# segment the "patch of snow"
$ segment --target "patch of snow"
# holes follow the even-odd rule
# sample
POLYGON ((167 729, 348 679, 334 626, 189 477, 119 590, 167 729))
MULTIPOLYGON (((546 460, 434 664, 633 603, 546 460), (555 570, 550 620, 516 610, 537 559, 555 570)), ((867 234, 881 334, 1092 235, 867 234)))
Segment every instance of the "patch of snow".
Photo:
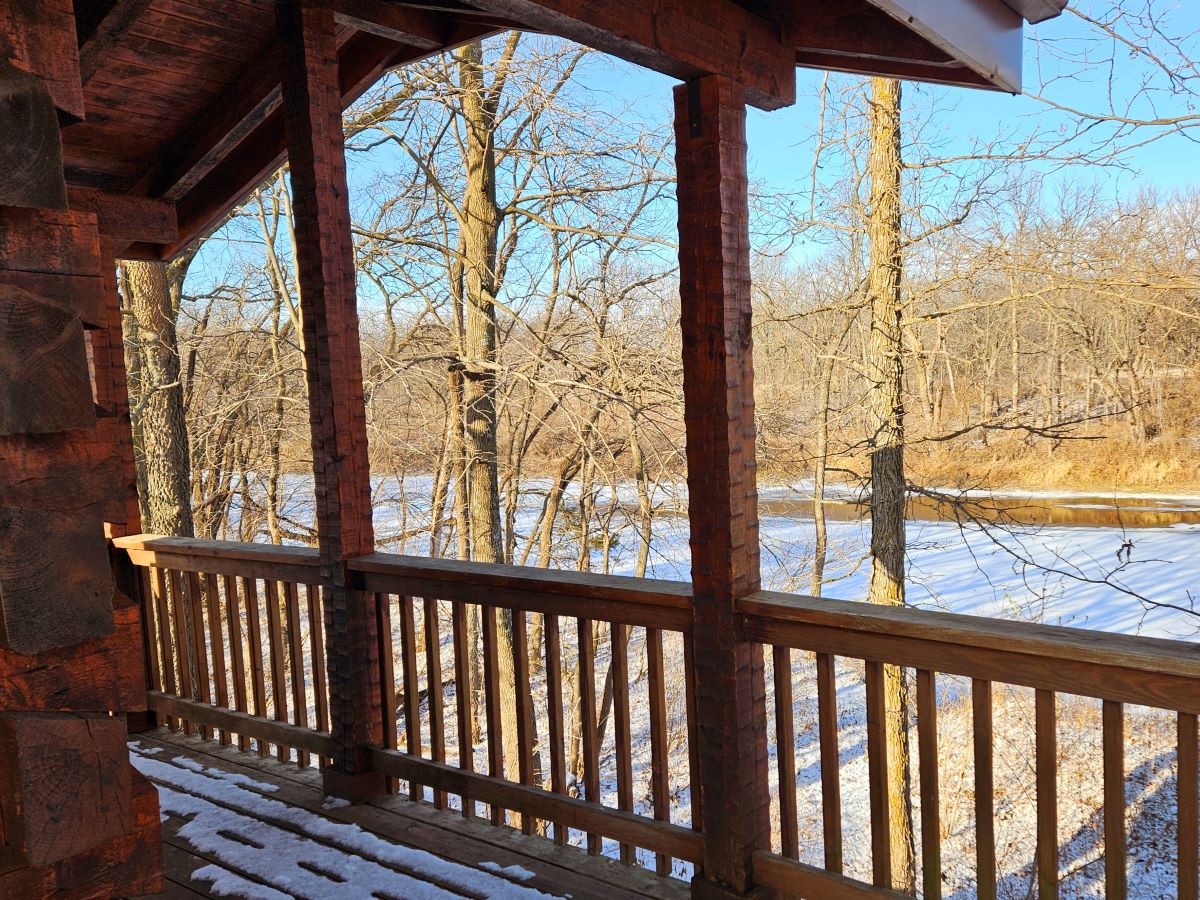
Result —
POLYGON ((519 865, 512 865, 507 867, 503 867, 497 862, 488 861, 479 864, 479 868, 514 880, 525 881, 535 878, 537 873, 535 873, 519 865))
POLYGON ((345 799, 332 796, 326 796, 323 801, 322 808, 329 810, 343 808, 347 807, 351 805, 350 801, 345 799))
POLYGON ((208 889, 215 896, 242 898, 246 900, 292 900, 289 895, 257 883, 249 881, 234 873, 215 865, 209 865, 196 870, 192 875, 192 880, 209 882, 208 889))

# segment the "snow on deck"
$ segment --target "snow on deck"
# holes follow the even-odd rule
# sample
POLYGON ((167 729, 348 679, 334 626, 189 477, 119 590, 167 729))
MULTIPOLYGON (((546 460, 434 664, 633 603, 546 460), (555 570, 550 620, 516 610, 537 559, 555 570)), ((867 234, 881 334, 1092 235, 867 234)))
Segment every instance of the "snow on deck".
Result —
POLYGON ((455 835, 454 830, 469 827, 458 815, 426 809, 410 813, 426 822, 433 816, 444 817, 436 826, 422 826, 393 811, 404 807, 405 801, 390 797, 377 805, 357 807, 328 802, 319 789, 319 775, 211 743, 158 731, 129 743, 133 765, 158 787, 168 861, 168 876, 179 896, 258 898, 311 898, 315 900, 455 900, 462 897, 526 900, 555 897, 607 897, 674 896, 675 887, 636 877, 632 885, 622 885, 630 870, 606 860, 580 860, 578 850, 557 864, 549 854, 562 852, 543 839, 528 838, 502 830, 492 845, 472 834, 455 835), (437 841, 436 853, 411 845, 419 835, 437 841), (527 857, 513 851, 518 844, 537 854, 527 857))

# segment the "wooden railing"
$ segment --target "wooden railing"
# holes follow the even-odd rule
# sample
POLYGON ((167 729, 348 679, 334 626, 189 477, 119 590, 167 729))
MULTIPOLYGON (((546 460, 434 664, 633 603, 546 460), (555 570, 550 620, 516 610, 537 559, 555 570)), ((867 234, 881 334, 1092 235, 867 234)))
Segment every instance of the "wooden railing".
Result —
POLYGON ((317 553, 310 549, 138 535, 114 540, 141 570, 151 708, 185 733, 218 734, 223 744, 236 740, 241 750, 251 749, 309 766, 310 755, 328 755, 330 747, 324 625, 317 553))
MULTIPOLYGON (((672 808, 691 791, 692 701, 682 669, 690 626, 690 588, 685 584, 379 554, 353 559, 347 567, 358 588, 377 595, 384 745, 372 751, 372 765, 411 797, 473 815, 481 811, 493 822, 549 834, 558 844, 581 843, 591 855, 605 852, 671 875, 675 861, 698 863, 702 838, 689 821, 672 822, 672 808), (504 715, 499 645, 505 632, 512 637, 515 691, 509 717, 504 715), (472 618, 480 625, 482 677, 478 695, 458 687, 470 684, 468 634, 472 618), (630 672, 644 675, 646 728, 636 749, 630 672), (542 638, 531 656, 532 615, 542 638), (504 740, 505 719, 516 722, 515 739, 504 740), (569 771, 571 741, 577 746, 577 774, 569 771)), ((143 572, 152 707, 168 724, 307 766, 330 754, 317 553, 311 549, 136 536, 115 541, 143 572)))
MULTIPOLYGON (((950 741, 965 746, 973 772, 974 888, 980 897, 996 897, 995 768, 1017 744, 994 730, 993 701, 1003 685, 1030 692, 1031 752, 1036 810, 1029 875, 1039 897, 1057 897, 1060 880, 1059 773, 1073 748, 1059 744, 1068 702, 1094 697, 1095 715, 1071 726, 1099 734, 1103 823, 1103 864, 1108 897, 1124 897, 1127 856, 1125 734, 1130 705, 1171 711, 1176 765, 1178 896, 1197 900, 1199 651, 1191 644, 942 613, 760 592, 738 602, 743 638, 764 645, 774 706, 775 844, 754 855, 754 883, 800 897, 889 897, 891 820, 886 811, 888 731, 884 726, 885 674, 893 666, 904 672, 914 750, 918 880, 925 898, 942 896, 944 864, 941 772, 950 741), (848 764, 845 717, 860 711, 869 793, 868 847, 850 867, 841 791, 848 764), (817 745, 808 778, 797 770, 797 737, 808 734, 817 745), (939 721, 953 714, 964 735, 939 734, 939 721), (803 805, 796 795, 816 778, 819 790, 803 805)), ((665 874, 682 874, 701 859, 704 836, 697 830, 694 691, 689 645, 691 596, 689 584, 377 554, 349 561, 349 577, 377 598, 384 746, 370 750, 373 767, 409 796, 618 857, 665 874), (512 638, 515 694, 505 712, 500 646, 506 631, 512 638), (478 621, 483 676, 476 695, 470 691, 468 632, 478 621), (606 672, 611 672, 611 729, 599 726, 606 672), (577 773, 571 772, 572 722, 591 723, 578 732, 577 773)), ((136 536, 115 541, 142 570, 151 707, 170 724, 305 766, 331 755, 318 555, 306 549, 136 536)))
POLYGON ((909 717, 916 722, 917 782, 911 795, 919 802, 919 880, 924 898, 942 897, 944 867, 939 772, 948 745, 939 725, 938 675, 961 677, 970 702, 970 734, 956 737, 969 743, 974 772, 975 894, 983 899, 997 897, 995 773, 998 747, 1016 747, 1010 735, 993 734, 993 700, 1000 685, 1032 689, 1033 757, 1036 831, 1029 893, 1044 899, 1060 896, 1059 770, 1071 747, 1060 758, 1058 736, 1065 727, 1056 710, 1059 697, 1099 699, 1102 758, 1083 761, 1102 767, 1103 866, 1106 897, 1126 897, 1127 857, 1125 734, 1126 704, 1170 711, 1175 719, 1178 897, 1197 898, 1198 794, 1197 716, 1200 712, 1200 647, 1187 643, 961 615, 760 592, 739 602, 746 638, 767 645, 773 659, 780 852, 755 855, 755 882, 784 892, 811 897, 900 897, 888 888, 892 821, 887 812, 887 729, 884 724, 884 671, 894 665, 906 674, 909 717), (842 792, 843 759, 839 743, 838 662, 862 660, 870 806, 871 884, 844 876, 842 792), (800 863, 795 765, 795 713, 793 684, 800 659, 792 658, 793 649, 811 652, 816 688, 815 724, 819 741, 822 865, 800 863))

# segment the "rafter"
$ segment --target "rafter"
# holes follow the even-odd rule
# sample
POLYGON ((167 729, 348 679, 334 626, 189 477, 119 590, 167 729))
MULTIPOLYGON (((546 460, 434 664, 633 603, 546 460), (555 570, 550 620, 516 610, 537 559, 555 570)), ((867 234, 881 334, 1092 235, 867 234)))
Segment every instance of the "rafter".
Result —
POLYGON ((87 37, 80 40, 79 56, 81 80, 85 86, 102 66, 107 55, 133 25, 149 5, 150 0, 115 0, 87 37))

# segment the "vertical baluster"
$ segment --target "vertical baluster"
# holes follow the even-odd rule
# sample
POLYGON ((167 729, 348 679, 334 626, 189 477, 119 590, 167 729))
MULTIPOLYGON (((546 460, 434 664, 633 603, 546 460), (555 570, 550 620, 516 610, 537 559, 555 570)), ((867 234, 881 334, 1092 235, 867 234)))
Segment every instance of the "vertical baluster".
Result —
MULTIPOLYGON (((512 641, 514 676, 516 690, 515 703, 518 755, 518 777, 523 785, 533 785, 533 756, 536 751, 533 740, 533 714, 529 668, 529 653, 525 611, 515 609, 510 611, 512 626, 512 641)), ((525 834, 533 834, 536 826, 535 816, 523 812, 520 817, 522 830, 525 834)))
POLYGON ((787 646, 772 646, 772 662, 774 685, 780 827, 781 852, 783 856, 796 859, 799 853, 798 840, 798 816, 796 790, 795 746, 791 651, 787 646))
MULTIPOLYGON (((438 617, 438 603, 435 599, 425 598, 423 609, 424 613, 423 620, 425 636, 426 665, 429 705, 431 758, 436 762, 445 763, 445 733, 444 726, 440 631, 438 617)), ((436 808, 443 810, 446 806, 447 796, 445 790, 434 790, 434 803, 436 808)))
MULTIPOLYGON (((229 708, 229 698, 220 593, 218 577, 212 573, 205 575, 205 593, 207 601, 207 611, 214 686, 214 701, 219 707, 229 708)), ((224 747, 231 743, 229 730, 221 729, 220 742, 224 747)))
POLYGON ((1200 796, 1200 749, 1197 732, 1197 715, 1188 713, 1180 713, 1178 717, 1177 791, 1178 891, 1179 900, 1197 900, 1200 890, 1198 869, 1200 865, 1200 816, 1198 810, 1200 796))
POLYGON ((818 705, 818 732, 820 751, 822 786, 822 815, 824 842, 824 865, 827 870, 838 873, 843 871, 843 843, 840 778, 839 731, 835 658, 828 654, 816 654, 818 705))
POLYGON ((880 887, 891 887, 891 828, 888 798, 887 740, 883 664, 867 660, 865 664, 869 797, 871 824, 873 883, 880 887))
MULTIPOLYGON (((468 627, 467 618, 469 610, 465 603, 454 601, 452 605, 452 635, 454 650, 456 722, 458 745, 458 767, 469 772, 474 772, 473 714, 469 672, 470 660, 470 649, 468 643, 468 627)), ((461 796, 461 811, 465 818, 473 817, 476 812, 468 794, 461 796)))
MULTIPOLYGON (((179 572, 169 571, 169 578, 178 662, 178 687, 179 695, 187 699, 194 699, 192 675, 192 667, 193 647, 187 636, 188 627, 182 580, 179 572)), ((190 720, 182 719, 184 733, 189 736, 195 734, 195 729, 190 720)))
MULTIPOLYGON (((226 612, 233 685, 233 697, 236 710, 244 713, 248 712, 247 699, 247 681, 243 645, 243 634, 238 587, 235 577, 231 575, 224 575, 224 583, 226 602, 226 612)), ((249 747, 249 739, 244 735, 238 735, 238 748, 245 753, 249 747)))
POLYGON ((1103 700, 1103 761, 1105 868, 1105 895, 1108 900, 1124 900, 1127 894, 1126 871, 1124 730, 1123 704, 1115 701, 1103 700))
POLYGON ((1058 842, 1056 705, 1054 692, 1038 689, 1035 695, 1035 731, 1037 826, 1037 867, 1039 900, 1058 900, 1058 842))
POLYGON ((923 886, 925 900, 936 900, 941 897, 941 879, 942 873, 940 823, 940 802, 936 683, 934 672, 926 670, 917 670, 917 718, 921 812, 923 886))
POLYGON ((697 730, 698 726, 695 679, 692 675, 695 671, 694 655, 690 633, 684 632, 681 636, 683 648, 685 693, 686 727, 688 743, 688 792, 690 800, 690 819, 692 829, 700 830, 702 821, 702 797, 700 793, 699 767, 697 730))
MULTIPOLYGON (((383 746, 388 749, 396 749, 398 745, 398 731, 393 639, 390 605, 390 595, 378 592, 375 596, 376 602, 378 653, 380 664, 380 680, 383 746)), ((397 792, 397 780, 389 776, 386 780, 388 793, 397 792)))
MULTIPOLYGON (((245 594, 248 637, 248 650, 250 662, 252 697, 255 717, 265 718, 267 714, 265 679, 265 670, 263 658, 264 646, 262 636, 261 617, 256 578, 242 578, 243 588, 245 594)), ((266 756, 268 751, 267 743, 261 739, 256 739, 257 747, 260 756, 266 756)))
MULTIPOLYGON (((406 749, 408 754, 414 757, 422 756, 420 709, 420 688, 418 682, 415 625, 413 598, 406 596, 398 596, 397 601, 399 605, 402 655, 401 659, 403 679, 406 738, 406 749)), ((411 800, 423 799, 423 786, 410 780, 409 795, 411 800)))
MULTIPOLYGON (((544 618, 543 631, 545 647, 548 723, 548 739, 550 751, 550 776, 551 790, 560 795, 566 793, 566 782, 564 744, 564 727, 560 620, 557 615, 546 614, 544 618)), ((560 823, 553 823, 554 842, 562 846, 567 843, 567 828, 560 823)))
MULTIPOLYGON (((503 736, 499 692, 498 646, 497 637, 496 608, 482 605, 481 609, 484 674, 485 714, 487 734, 489 775, 498 778, 504 778, 503 736)), ((491 807, 491 824, 498 826, 506 823, 505 810, 494 803, 491 807)))
MULTIPOLYGON (((157 612, 162 653, 162 666, 161 670, 164 692, 173 695, 177 694, 176 675, 176 657, 172 635, 172 627, 169 611, 170 598, 167 583, 167 574, 163 569, 156 567, 152 570, 152 591, 157 612)), ((167 721, 170 730, 178 730, 181 722, 175 717, 168 716, 167 721)))
MULTIPOLYGON (((284 722, 288 720, 284 648, 279 583, 275 581, 265 581, 264 602, 266 607, 270 650, 270 662, 274 717, 276 721, 284 722)), ((280 761, 290 760, 291 751, 287 746, 277 743, 277 754, 280 761)))
POLYGON ((156 619, 156 605, 151 587, 149 570, 140 566, 136 568, 145 640, 147 669, 150 688, 155 691, 162 691, 162 677, 160 665, 160 644, 156 619))
POLYGON ((996 900, 996 867, 994 821, 994 781, 993 702, 991 681, 973 678, 971 687, 974 761, 975 769, 975 800, 977 875, 977 896, 983 900, 996 900))
MULTIPOLYGON (((646 637, 651 749, 651 790, 655 820, 670 822, 669 758, 667 746, 668 731, 665 672, 662 633, 659 628, 647 628, 646 637)), ((661 877, 671 873, 671 857, 659 852, 656 856, 656 871, 661 877)))
MULTIPOLYGON (((632 813, 633 807, 632 742, 629 694, 628 639, 628 626, 622 623, 610 622, 611 664, 613 675, 613 705, 618 809, 632 813)), ((629 865, 635 862, 635 848, 623 842, 619 849, 621 863, 629 865)))
MULTIPOLYGON (((317 585, 307 584, 306 589, 313 677, 314 701, 317 731, 328 733, 330 729, 326 666, 325 657, 323 607, 321 599, 321 588, 317 585)), ((386 637, 390 646, 390 632, 386 637)))
MULTIPOLYGON (((596 704, 594 666, 594 632, 592 620, 580 618, 578 622, 578 644, 579 718, 583 757, 585 797, 588 802, 600 804, 596 704)), ((587 836, 588 853, 592 855, 599 855, 601 850, 600 835, 590 832, 587 836)))
MULTIPOLYGON (((308 723, 308 709, 306 685, 306 669, 304 663, 304 645, 301 622, 298 585, 289 581, 284 584, 287 620, 288 642, 288 659, 291 676, 294 725, 307 728, 308 723)), ((308 751, 298 750, 297 755, 298 763, 301 768, 308 768, 310 763, 308 751)))
MULTIPOLYGON (((193 674, 195 692, 192 698, 204 703, 211 702, 209 678, 208 655, 206 649, 206 640, 201 582, 199 573, 188 571, 186 581, 186 602, 190 617, 194 651, 193 660, 195 670, 193 674)), ((200 725, 200 735, 207 741, 212 737, 211 727, 207 725, 200 725)))

